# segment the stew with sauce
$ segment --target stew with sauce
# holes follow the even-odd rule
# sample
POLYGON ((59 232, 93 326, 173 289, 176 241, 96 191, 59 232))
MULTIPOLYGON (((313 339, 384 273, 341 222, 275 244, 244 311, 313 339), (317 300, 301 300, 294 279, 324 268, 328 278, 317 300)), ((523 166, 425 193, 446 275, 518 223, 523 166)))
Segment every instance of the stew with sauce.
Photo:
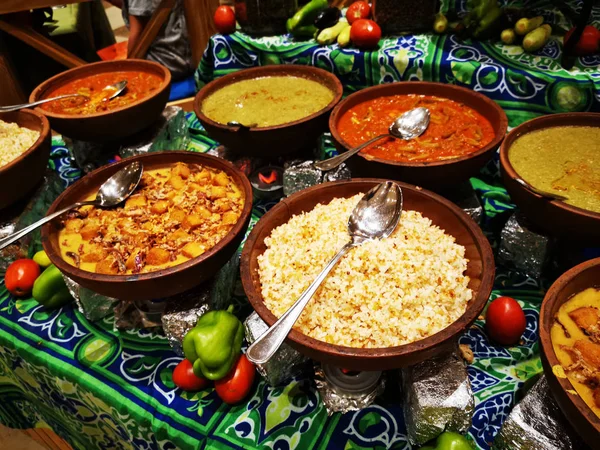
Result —
POLYGON ((119 71, 121 72, 100 73, 71 81, 48 93, 45 98, 68 94, 79 93, 89 98, 76 97, 45 103, 42 108, 53 113, 77 115, 86 115, 104 112, 126 106, 148 96, 159 88, 163 80, 160 76, 151 73, 131 71, 119 71), (105 100, 115 92, 104 88, 124 80, 127 80, 127 87, 120 95, 111 100, 105 100))
POLYGON ((427 107, 431 113, 430 123, 424 134, 417 138, 407 141, 390 137, 377 142, 362 151, 367 159, 378 158, 398 162, 431 162, 457 158, 478 151, 490 143, 496 137, 491 123, 475 110, 461 103, 448 99, 432 96, 411 94, 382 97, 370 100, 354 106, 342 115, 338 124, 338 129, 344 141, 353 146, 357 146, 378 135, 386 134, 390 125, 403 113, 416 107, 427 107))

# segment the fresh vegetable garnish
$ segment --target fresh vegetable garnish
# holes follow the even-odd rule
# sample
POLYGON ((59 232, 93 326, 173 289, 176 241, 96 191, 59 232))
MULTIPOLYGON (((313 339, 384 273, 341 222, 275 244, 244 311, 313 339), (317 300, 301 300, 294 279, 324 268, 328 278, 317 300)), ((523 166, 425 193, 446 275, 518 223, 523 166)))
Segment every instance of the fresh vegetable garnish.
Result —
POLYGON ((33 259, 40 267, 45 268, 49 267, 52 264, 49 258, 44 250, 41 250, 34 254, 33 259))
POLYGON ((352 24, 357 20, 362 19, 368 19, 371 13, 371 9, 369 4, 364 1, 358 1, 351 4, 348 8, 346 12, 346 18, 349 23, 352 24))
POLYGON ((53 309, 61 307, 73 300, 62 275, 58 268, 54 265, 51 265, 38 277, 33 286, 32 297, 47 308, 53 309))
POLYGON ((320 12, 315 19, 314 24, 318 30, 323 30, 327 28, 332 27, 337 24, 341 16, 341 12, 338 8, 334 7, 330 7, 320 12))
POLYGON ((328 45, 334 43, 337 39, 341 32, 351 26, 344 20, 340 20, 337 24, 331 27, 325 29, 320 32, 317 37, 317 42, 321 45, 328 45))
POLYGON ((374 21, 366 19, 359 19, 352 24, 350 38, 356 47, 366 49, 373 48, 377 46, 381 37, 381 29, 374 21))
POLYGON ((328 0, 312 0, 305 5, 292 17, 286 22, 286 28, 295 38, 304 38, 313 37, 317 29, 314 25, 314 21, 320 12, 328 8, 328 0))
POLYGON ((243 353, 238 359, 236 364, 228 375, 224 378, 215 382, 215 389, 219 397, 226 403, 231 404, 235 404, 240 402, 247 396, 251 389, 255 378, 255 367, 243 353))
POLYGON ((207 387, 210 383, 207 379, 199 377, 194 374, 192 362, 184 358, 175 368, 173 372, 172 379, 176 386, 186 391, 198 391, 207 387))
POLYGON ((223 5, 217 8, 213 18, 215 26, 218 32, 222 34, 230 34, 235 32, 236 25, 236 21, 235 14, 231 7, 223 5))
POLYGON ((526 328, 526 320, 524 312, 518 302, 512 298, 508 297, 498 297, 490 303, 487 309, 485 327, 490 338, 494 341, 502 345, 512 345, 518 342, 526 328))
POLYGON ((33 289, 34 283, 40 274, 40 268, 38 264, 31 259, 20 259, 13 262, 7 269, 5 275, 5 285, 8 291, 12 294, 19 297, 29 295, 33 289))
POLYGON ((549 39, 551 34, 551 25, 545 24, 530 32, 524 37, 522 45, 525 51, 531 53, 536 51, 540 49, 545 46, 549 39))
MULTIPOLYGON (((575 54, 581 56, 592 55, 598 53, 600 50, 600 31, 591 25, 587 25, 584 29, 582 34, 574 49, 575 54)), ((575 30, 575 28, 573 28, 567 32, 564 38, 564 43, 565 47, 575 30)))
POLYGON ((241 351, 241 346, 243 338, 243 326, 236 316, 231 313, 232 306, 227 310, 211 311, 201 316, 196 325, 186 335, 183 341, 183 348, 186 359, 190 360, 193 364, 194 373, 199 377, 204 377, 210 380, 218 380, 226 376, 237 359, 241 351))
POLYGON ((421 448, 421 450, 470 450, 473 448, 470 443, 468 439, 462 435, 455 432, 448 431, 444 432, 436 439, 435 446, 426 446, 421 448))

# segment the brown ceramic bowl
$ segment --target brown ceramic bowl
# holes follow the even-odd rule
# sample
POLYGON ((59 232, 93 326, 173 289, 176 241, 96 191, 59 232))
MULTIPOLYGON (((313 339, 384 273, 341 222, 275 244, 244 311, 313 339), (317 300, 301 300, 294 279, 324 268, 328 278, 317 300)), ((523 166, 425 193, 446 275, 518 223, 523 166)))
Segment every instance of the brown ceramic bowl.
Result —
POLYGON ((552 368, 560 365, 553 349, 550 332, 553 324, 555 315, 560 307, 574 295, 590 287, 600 288, 600 258, 596 258, 578 265, 565 273, 555 281, 546 294, 542 304, 540 315, 540 339, 542 350, 541 354, 544 371, 550 388, 562 411, 574 428, 592 448, 597 448, 600 431, 600 420, 578 395, 568 393, 575 390, 568 378, 557 377, 553 372, 552 368))
POLYGON ((37 101, 49 97, 53 90, 67 83, 77 79, 101 73, 121 71, 140 71, 158 75, 162 80, 159 88, 149 95, 125 106, 104 112, 86 115, 74 115, 54 113, 46 110, 42 106, 35 109, 50 120, 52 129, 68 137, 85 141, 103 142, 116 140, 133 134, 149 126, 160 117, 168 100, 170 89, 171 75, 169 70, 160 64, 146 60, 138 60, 132 59, 100 62, 86 65, 65 71, 45 81, 34 89, 29 98, 30 102, 37 101))
POLYGON ((437 190, 455 186, 473 176, 490 160, 505 136, 508 123, 506 115, 499 105, 484 95, 468 89, 454 85, 429 82, 398 82, 375 86, 361 90, 349 96, 339 103, 330 116, 329 126, 337 148, 342 152, 352 148, 342 137, 338 129, 339 120, 349 109, 366 101, 385 96, 414 94, 438 96, 459 102, 474 109, 490 121, 495 133, 495 139, 485 147, 471 154, 449 160, 434 162, 398 162, 376 158, 367 158, 361 153, 349 159, 347 163, 355 176, 379 177, 402 181, 437 190))
POLYGON ((41 134, 33 145, 16 159, 4 166, 0 166, 0 209, 6 208, 30 193, 42 178, 48 163, 51 146, 51 138, 49 122, 44 116, 34 111, 25 109, 19 111, 0 113, 0 120, 16 124, 21 127, 37 131, 41 134))
MULTIPOLYGON (((466 273, 471 279, 469 285, 474 294, 463 316, 442 331, 416 342, 396 347, 371 349, 361 349, 329 344, 309 337, 294 329, 288 336, 287 342, 301 352, 311 358, 351 370, 387 370, 414 364, 450 350, 460 336, 476 319, 484 308, 492 289, 495 270, 493 254, 489 243, 476 223, 458 207, 447 200, 431 192, 403 183, 398 183, 403 191, 404 209, 419 211, 447 233, 455 237, 457 242, 466 248, 466 257, 469 261, 466 273)), ((268 310, 264 303, 258 269, 257 257, 266 250, 264 241, 275 227, 285 223, 294 215, 311 210, 319 203, 328 202, 334 198, 347 197, 366 192, 384 179, 356 179, 351 181, 345 181, 322 184, 299 192, 283 200, 274 207, 256 224, 246 242, 242 253, 241 266, 242 283, 251 304, 262 319, 270 326, 276 321, 276 317, 268 310)))
POLYGON ((322 69, 309 66, 293 65, 274 65, 247 69, 232 73, 215 80, 205 86, 197 93, 194 104, 194 110, 199 120, 207 132, 209 136, 233 151, 243 155, 268 157, 293 153, 301 149, 314 147, 320 134, 327 131, 327 120, 332 109, 341 99, 343 91, 342 85, 335 75, 322 69), (334 98, 326 107, 315 113, 299 120, 275 126, 243 130, 213 121, 202 113, 202 103, 208 96, 224 87, 241 80, 253 79, 268 76, 292 76, 306 78, 317 82, 327 87, 334 92, 334 98))
POLYGON ((549 200, 534 193, 515 181, 518 176, 509 159, 510 146, 521 136, 530 132, 547 128, 559 126, 581 126, 600 127, 600 113, 569 113, 542 116, 526 122, 515 128, 508 134, 500 149, 500 158, 501 172, 504 183, 512 199, 534 225, 551 235, 560 236, 573 240, 582 241, 589 245, 600 245, 600 214, 576 207, 560 201, 549 200))
POLYGON ((246 177, 230 163, 220 158, 195 152, 181 151, 169 151, 132 157, 98 169, 87 175, 71 186, 57 198, 48 211, 49 214, 81 200, 88 195, 96 192, 102 183, 120 169, 134 161, 140 161, 146 170, 162 167, 178 162, 195 163, 215 168, 226 172, 243 191, 245 204, 239 220, 229 233, 215 246, 204 254, 176 266, 148 273, 132 275, 104 275, 81 270, 63 260, 59 251, 58 242, 59 220, 45 225, 42 229, 42 244, 51 261, 66 275, 84 287, 103 295, 124 300, 146 300, 168 297, 185 291, 198 285, 212 276, 234 255, 242 241, 250 219, 252 204, 252 189, 246 177))

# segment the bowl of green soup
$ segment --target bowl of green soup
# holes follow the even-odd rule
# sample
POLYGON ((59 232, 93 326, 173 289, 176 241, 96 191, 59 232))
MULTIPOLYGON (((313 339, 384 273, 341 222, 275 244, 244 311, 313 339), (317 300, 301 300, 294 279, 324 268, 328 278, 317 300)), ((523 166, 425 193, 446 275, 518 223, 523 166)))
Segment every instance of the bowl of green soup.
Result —
POLYGON ((595 245, 600 243, 600 113, 570 113, 544 116, 525 122, 511 131, 507 136, 500 149, 501 172, 508 192, 515 203, 534 225, 547 234, 595 245), (539 195, 516 181, 519 177, 536 189, 561 195, 566 200, 553 200, 539 195))
POLYGON ((293 153, 302 149, 314 147, 320 134, 327 130, 329 114, 342 97, 343 88, 336 76, 324 70, 308 66, 290 65, 275 65, 247 69, 232 73, 213 81, 202 88, 196 96, 194 104, 195 113, 210 137, 237 153, 252 156, 276 156, 293 153))

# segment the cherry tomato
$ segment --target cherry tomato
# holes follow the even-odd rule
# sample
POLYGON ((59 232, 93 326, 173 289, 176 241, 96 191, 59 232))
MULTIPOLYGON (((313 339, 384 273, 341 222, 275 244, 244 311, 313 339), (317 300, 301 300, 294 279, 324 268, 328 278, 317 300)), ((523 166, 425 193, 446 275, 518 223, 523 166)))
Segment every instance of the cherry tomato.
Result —
MULTIPOLYGON (((583 33, 574 48, 574 53, 579 56, 592 55, 598 52, 600 45, 600 31, 591 25, 587 25, 584 29, 583 33)), ((574 27, 565 34, 564 41, 565 45, 575 31, 574 27)))
POLYGON ((508 297, 498 297, 489 304, 486 314, 486 329, 490 338, 496 342, 503 345, 512 345, 517 344, 526 328, 526 320, 524 312, 518 302, 512 298, 508 297))
POLYGON ((189 360, 183 359, 174 369, 172 377, 176 386, 186 391, 198 391, 206 388, 209 384, 208 380, 196 376, 193 371, 193 365, 189 360))
POLYGON ((30 294, 33 288, 33 284, 40 274, 40 268, 38 264, 31 259, 20 259, 13 262, 7 269, 5 275, 5 284, 8 291, 15 296, 25 296, 30 294))
POLYGON ((358 19, 351 25, 350 38, 356 47, 367 49, 376 47, 381 37, 381 29, 374 21, 366 19, 358 19))
POLYGON ((362 19, 366 19, 370 16, 371 10, 370 6, 367 2, 363 1, 358 1, 351 4, 347 10, 346 14, 346 18, 349 24, 353 24, 357 20, 362 19))
POLYGON ((245 355, 241 355, 235 365, 226 377, 215 382, 215 389, 218 395, 225 403, 232 404, 240 403, 249 393, 254 381, 255 375, 255 370, 254 366, 245 355))
POLYGON ((231 7, 223 5, 217 8, 214 15, 214 23, 216 28, 219 33, 224 34, 229 34, 234 32, 236 27, 236 23, 235 14, 231 7))

